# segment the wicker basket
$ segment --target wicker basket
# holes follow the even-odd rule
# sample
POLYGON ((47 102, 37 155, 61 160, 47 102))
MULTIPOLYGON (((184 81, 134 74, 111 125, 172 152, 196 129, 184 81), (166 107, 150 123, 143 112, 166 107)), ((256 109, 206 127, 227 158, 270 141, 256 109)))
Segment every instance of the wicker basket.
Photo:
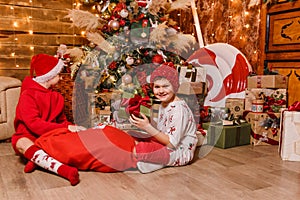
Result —
POLYGON ((74 80, 71 79, 71 74, 69 73, 61 73, 62 80, 59 81, 59 82, 53 89, 58 92, 62 94, 64 98, 65 102, 65 113, 68 120, 69 121, 73 123, 74 121, 72 107, 72 97, 74 85, 74 80))

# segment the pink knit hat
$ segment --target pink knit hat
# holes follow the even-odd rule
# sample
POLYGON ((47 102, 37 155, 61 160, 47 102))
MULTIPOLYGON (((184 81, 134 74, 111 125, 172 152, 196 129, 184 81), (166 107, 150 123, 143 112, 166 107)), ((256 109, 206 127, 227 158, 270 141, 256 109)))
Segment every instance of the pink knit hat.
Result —
POLYGON ((30 70, 30 74, 33 78, 34 77, 34 73, 35 71, 35 76, 34 80, 41 83, 41 82, 45 82, 52 79, 53 78, 58 74, 59 74, 64 66, 64 62, 56 57, 45 54, 38 54, 34 56, 33 55, 31 62, 30 70))
POLYGON ((173 87, 175 94, 178 90, 179 86, 179 79, 177 70, 172 66, 166 65, 167 64, 162 64, 162 65, 155 69, 152 73, 150 78, 150 82, 153 83, 156 77, 163 77, 167 79, 171 84, 173 87))

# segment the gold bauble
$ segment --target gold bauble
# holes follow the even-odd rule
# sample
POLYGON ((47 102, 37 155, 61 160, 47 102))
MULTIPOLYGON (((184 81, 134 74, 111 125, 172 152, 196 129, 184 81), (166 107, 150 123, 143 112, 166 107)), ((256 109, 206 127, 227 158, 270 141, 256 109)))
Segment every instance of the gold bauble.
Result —
POLYGON ((111 16, 109 12, 108 11, 104 11, 101 15, 101 19, 102 18, 106 20, 110 19, 111 16))
POLYGON ((117 5, 116 3, 110 3, 108 6, 108 10, 111 14, 112 12, 115 8, 117 5))

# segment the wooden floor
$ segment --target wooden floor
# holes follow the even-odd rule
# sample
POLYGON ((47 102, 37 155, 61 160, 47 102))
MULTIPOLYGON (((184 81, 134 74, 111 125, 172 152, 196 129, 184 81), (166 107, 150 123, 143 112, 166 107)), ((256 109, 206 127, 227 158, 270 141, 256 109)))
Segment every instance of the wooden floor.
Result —
POLYGON ((300 198, 300 162, 294 162, 282 161, 278 154, 278 146, 244 146, 225 149, 202 147, 197 154, 199 158, 189 166, 163 169, 150 174, 141 174, 137 171, 105 174, 106 173, 88 172, 80 172, 81 183, 74 187, 69 185, 69 182, 55 175, 39 170, 29 174, 23 173, 23 166, 18 157, 14 155, 13 151, 9 143, 0 143, 0 200, 36 200, 40 199, 55 200, 92 200, 107 199, 112 200, 117 199, 134 200, 181 199, 220 200, 224 199, 229 200, 241 199, 262 200, 278 200, 276 199, 294 200, 300 198))

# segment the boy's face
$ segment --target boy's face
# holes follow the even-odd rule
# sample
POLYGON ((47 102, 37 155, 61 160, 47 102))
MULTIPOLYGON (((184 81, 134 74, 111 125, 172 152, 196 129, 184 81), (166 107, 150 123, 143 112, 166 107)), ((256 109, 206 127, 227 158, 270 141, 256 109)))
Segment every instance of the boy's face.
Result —
POLYGON ((154 94, 161 102, 168 103, 172 101, 173 101, 174 97, 175 97, 175 93, 174 92, 173 87, 169 81, 167 79, 163 78, 154 81, 153 90, 154 94))
POLYGON ((48 83, 52 86, 56 85, 59 81, 61 79, 60 74, 56 75, 55 77, 48 81, 48 83))

